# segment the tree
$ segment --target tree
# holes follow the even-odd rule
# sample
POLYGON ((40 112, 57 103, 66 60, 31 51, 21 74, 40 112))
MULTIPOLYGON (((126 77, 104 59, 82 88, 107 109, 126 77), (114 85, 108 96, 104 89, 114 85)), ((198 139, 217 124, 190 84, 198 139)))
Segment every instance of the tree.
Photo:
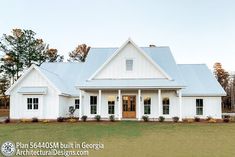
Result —
POLYGON ((2 96, 2 99, 4 103, 5 108, 7 108, 7 104, 9 103, 9 97, 6 95, 5 94, 6 90, 9 88, 10 84, 10 82, 5 75, 3 76, 1 76, 0 79, 0 96, 2 96))
POLYGON ((216 78, 221 85, 223 87, 227 94, 227 96, 223 97, 222 96, 222 101, 223 109, 231 109, 231 98, 229 90, 230 90, 229 85, 229 73, 222 68, 222 64, 220 63, 215 63, 214 66, 214 74, 216 78))
POLYGON ((87 56, 90 49, 90 46, 88 46, 85 44, 80 44, 82 45, 78 45, 73 51, 69 53, 69 57, 68 61, 74 61, 85 62, 85 60, 87 56))
POLYGON ((0 58, 3 63, 1 66, 2 71, 11 78, 12 78, 12 83, 20 77, 21 73, 24 69, 29 67, 33 64, 40 65, 44 62, 52 62, 63 61, 63 56, 58 55, 58 51, 55 49, 49 49, 49 45, 45 43, 42 39, 37 39, 36 36, 35 38, 36 34, 35 32, 31 30, 13 29, 12 34, 10 35, 3 34, 3 35, 0 41, 0 51, 4 52, 4 57, 0 58))

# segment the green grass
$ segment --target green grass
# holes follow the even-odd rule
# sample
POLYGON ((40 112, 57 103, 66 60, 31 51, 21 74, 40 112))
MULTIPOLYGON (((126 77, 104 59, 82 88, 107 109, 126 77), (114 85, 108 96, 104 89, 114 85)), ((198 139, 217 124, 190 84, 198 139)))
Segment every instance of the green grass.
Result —
POLYGON ((48 124, 38 123, 0 124, 0 143, 1 143, 7 140, 24 142, 35 141, 33 142, 42 141, 61 141, 66 143, 75 141, 80 142, 84 141, 90 143, 95 143, 99 141, 105 145, 104 149, 100 151, 91 151, 89 156, 114 157, 120 157, 118 156, 129 157, 131 156, 140 157, 148 156, 147 157, 205 157, 230 157, 235 156, 235 123, 218 123, 214 124, 204 123, 161 123, 151 122, 147 123, 141 122, 103 122, 99 123, 95 122, 79 122, 77 123, 46 123, 48 124))

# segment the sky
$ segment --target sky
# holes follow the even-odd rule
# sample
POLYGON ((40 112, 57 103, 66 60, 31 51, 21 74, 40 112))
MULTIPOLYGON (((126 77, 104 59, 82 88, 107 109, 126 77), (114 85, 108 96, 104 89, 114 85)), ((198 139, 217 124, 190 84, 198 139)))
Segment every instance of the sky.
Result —
POLYGON ((36 32, 38 38, 41 38, 53 48, 57 48, 59 52, 67 57, 69 52, 73 50, 79 44, 84 43, 92 47, 120 47, 129 37, 139 46, 148 46, 151 44, 158 46, 169 46, 177 63, 183 64, 186 63, 206 63, 211 70, 215 62, 221 62, 224 68, 228 71, 235 71, 235 0, 42 0, 38 1, 26 0, 0 0, 0 35, 5 34, 10 34, 13 28, 30 29, 36 32))

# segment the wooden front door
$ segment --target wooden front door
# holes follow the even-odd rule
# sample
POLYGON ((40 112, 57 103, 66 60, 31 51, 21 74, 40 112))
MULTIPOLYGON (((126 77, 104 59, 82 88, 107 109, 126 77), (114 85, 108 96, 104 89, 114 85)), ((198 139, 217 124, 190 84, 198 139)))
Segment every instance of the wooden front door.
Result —
POLYGON ((123 113, 122 111, 123 118, 136 118, 136 96, 124 96, 122 97, 123 103, 122 101, 123 109, 123 113))

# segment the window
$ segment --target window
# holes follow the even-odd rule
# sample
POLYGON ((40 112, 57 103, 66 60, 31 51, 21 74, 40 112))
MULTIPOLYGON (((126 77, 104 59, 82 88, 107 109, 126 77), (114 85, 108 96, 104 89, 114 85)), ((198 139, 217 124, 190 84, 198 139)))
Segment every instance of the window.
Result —
POLYGON ((133 60, 131 59, 127 59, 126 62, 126 71, 132 71, 133 69, 133 60))
POLYGON ((79 99, 75 99, 75 109, 79 109, 80 100, 79 99))
POLYGON ((38 98, 27 98, 27 109, 30 110, 35 109, 33 110, 38 110, 39 100, 38 98))
POLYGON ((32 109, 32 98, 27 98, 27 109, 30 110, 32 109))
POLYGON ((164 115, 168 115, 169 113, 169 108, 170 102, 169 98, 164 98, 163 101, 163 113, 164 115))
POLYGON ((109 96, 108 99, 108 114, 114 114, 115 108, 115 97, 113 96, 109 96))
POLYGON ((196 115, 203 115, 203 99, 196 99, 196 115))
POLYGON ((144 114, 150 114, 151 112, 151 97, 145 97, 144 100, 144 114))
POLYGON ((90 107, 91 105, 90 112, 92 114, 97 114, 97 96, 90 96, 90 107))

